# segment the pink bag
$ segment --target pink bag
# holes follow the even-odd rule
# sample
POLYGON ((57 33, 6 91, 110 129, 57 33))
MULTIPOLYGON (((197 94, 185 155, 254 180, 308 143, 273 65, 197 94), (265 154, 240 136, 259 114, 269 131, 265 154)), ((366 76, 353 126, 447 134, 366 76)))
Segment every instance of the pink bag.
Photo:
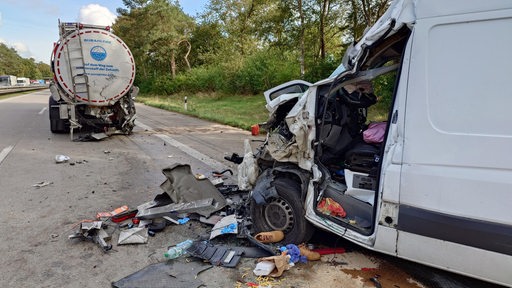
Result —
POLYGON ((384 139, 384 136, 386 129, 387 122, 375 122, 369 124, 368 129, 363 132, 363 140, 367 143, 382 143, 384 139))

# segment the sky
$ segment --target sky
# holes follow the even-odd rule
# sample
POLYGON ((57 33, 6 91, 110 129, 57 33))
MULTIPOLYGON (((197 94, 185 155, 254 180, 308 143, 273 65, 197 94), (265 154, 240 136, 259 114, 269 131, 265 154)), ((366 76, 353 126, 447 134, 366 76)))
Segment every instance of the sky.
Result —
MULTIPOLYGON (((124 8, 122 0, 0 0, 0 42, 15 49, 19 55, 25 58, 33 58, 38 62, 43 62, 49 64, 53 43, 59 40, 58 29, 58 19, 62 22, 77 22, 100 25, 110 25, 117 17, 116 9, 120 7, 124 8)), ((186 15, 195 16, 204 9, 208 0, 178 0, 186 15)))

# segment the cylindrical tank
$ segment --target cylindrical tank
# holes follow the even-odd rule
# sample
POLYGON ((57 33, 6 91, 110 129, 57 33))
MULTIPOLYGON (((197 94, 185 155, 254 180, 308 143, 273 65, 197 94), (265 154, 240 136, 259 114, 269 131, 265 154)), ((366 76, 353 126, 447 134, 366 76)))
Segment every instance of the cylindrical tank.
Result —
POLYGON ((55 46, 53 58, 53 68, 56 81, 60 87, 70 98, 88 105, 97 106, 107 106, 112 105, 129 91, 133 84, 135 77, 135 64, 133 56, 127 45, 122 40, 107 29, 92 28, 88 27, 81 29, 77 29, 61 36, 60 40, 55 46))

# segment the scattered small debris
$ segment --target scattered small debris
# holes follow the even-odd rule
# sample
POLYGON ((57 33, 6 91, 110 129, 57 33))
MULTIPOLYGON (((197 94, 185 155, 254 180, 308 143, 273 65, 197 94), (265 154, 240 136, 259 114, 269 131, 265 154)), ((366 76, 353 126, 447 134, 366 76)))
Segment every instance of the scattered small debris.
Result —
POLYGON ((69 156, 63 155, 56 155, 55 157, 55 161, 57 164, 62 163, 68 162, 71 158, 69 156))
POLYGON ((106 133, 95 133, 90 135, 93 139, 98 141, 109 137, 106 133))
POLYGON ((212 244, 207 241, 197 241, 192 244, 192 246, 186 250, 192 256, 206 260, 212 264, 218 266, 233 268, 238 264, 241 259, 242 252, 237 250, 232 249, 228 247, 224 247, 212 244))
POLYGON ((135 227, 133 228, 124 230, 120 232, 119 236, 118 245, 131 244, 146 244, 148 241, 148 229, 146 228, 139 227, 135 227))
POLYGON ((237 234, 238 232, 238 223, 236 217, 237 216, 233 214, 223 218, 215 224, 213 228, 210 236, 210 240, 220 235, 227 234, 237 234))
POLYGON ((31 186, 34 186, 32 187, 40 188, 53 184, 53 182, 47 181, 42 181, 37 183, 31 186))
POLYGON ((193 261, 189 262, 181 261, 168 261, 160 263, 152 264, 139 271, 112 283, 112 287, 118 288, 139 287, 145 287, 162 288, 166 287, 187 288, 201 287, 205 284, 196 276, 200 273, 212 267, 211 265, 206 264, 201 261, 193 261))
POLYGON ((77 232, 73 234, 68 236, 69 239, 76 239, 76 238, 84 240, 88 240, 98 244, 104 252, 106 252, 112 249, 112 245, 105 242, 111 239, 107 232, 103 228, 107 226, 101 221, 84 221, 80 223, 80 228, 77 232))
POLYGON ((378 279, 379 277, 380 276, 376 275, 375 276, 370 278, 370 281, 373 282, 376 288, 382 288, 382 286, 378 279))
MULTIPOLYGON (((109 212, 98 212, 96 216, 96 219, 101 220, 106 220, 111 217, 124 212, 128 211, 128 206, 126 205, 119 207, 109 212)), ((95 191, 92 191, 93 195, 95 191)))

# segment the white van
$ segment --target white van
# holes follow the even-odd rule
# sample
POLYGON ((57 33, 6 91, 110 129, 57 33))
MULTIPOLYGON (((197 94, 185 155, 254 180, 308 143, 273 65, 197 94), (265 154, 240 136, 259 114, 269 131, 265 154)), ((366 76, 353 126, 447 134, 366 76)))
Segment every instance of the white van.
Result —
POLYGON ((342 65, 327 79, 311 84, 304 81, 292 81, 265 92, 270 118, 266 124, 267 140, 253 158, 245 157, 240 169, 239 186, 252 187, 251 217, 256 231, 283 230, 286 236, 283 242, 298 243, 309 240, 313 233, 313 226, 330 231, 367 248, 480 279, 512 287, 512 179, 512 94, 508 89, 512 79, 512 0, 471 1, 455 0, 397 0, 368 32, 347 51, 342 65), (389 113, 375 124, 370 118, 372 109, 381 99, 372 90, 378 81, 392 84, 389 113), (250 171, 258 171, 257 181, 251 181, 250 171))
POLYGON ((30 84, 30 79, 25 77, 18 77, 17 80, 16 85, 19 86, 29 86, 30 84))

